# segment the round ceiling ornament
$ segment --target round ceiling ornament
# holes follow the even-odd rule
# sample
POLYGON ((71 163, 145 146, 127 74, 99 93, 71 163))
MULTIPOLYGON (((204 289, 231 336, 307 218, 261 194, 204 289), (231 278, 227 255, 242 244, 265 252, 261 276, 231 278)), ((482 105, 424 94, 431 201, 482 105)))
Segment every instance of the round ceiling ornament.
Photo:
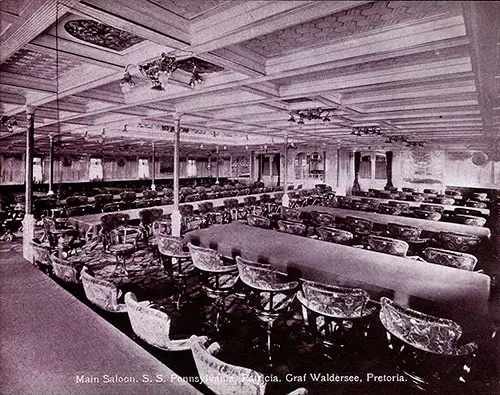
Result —
POLYGON ((488 155, 483 152, 475 152, 472 157, 472 163, 477 166, 484 166, 488 161, 488 155))

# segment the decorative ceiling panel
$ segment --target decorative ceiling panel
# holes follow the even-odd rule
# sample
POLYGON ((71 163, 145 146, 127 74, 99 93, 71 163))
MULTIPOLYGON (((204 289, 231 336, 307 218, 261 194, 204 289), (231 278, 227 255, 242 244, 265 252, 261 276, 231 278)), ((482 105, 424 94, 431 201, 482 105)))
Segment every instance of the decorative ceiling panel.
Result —
POLYGON ((227 0, 151 0, 152 2, 165 9, 175 13, 185 18, 190 20, 222 4, 227 2, 227 0))
POLYGON ((133 34, 93 20, 85 19, 80 19, 69 21, 64 25, 65 30, 72 36, 80 40, 109 49, 117 51, 123 51, 145 40, 144 39, 133 34))
POLYGON ((33 77, 49 80, 56 80, 56 72, 58 69, 60 75, 83 65, 83 63, 73 60, 57 59, 55 56, 26 49, 21 49, 0 66, 0 71, 23 75, 33 77))
POLYGON ((434 15, 452 12, 457 5, 451 2, 433 1, 379 1, 365 4, 321 18, 284 29, 250 40, 244 43, 246 47, 266 57, 278 56, 286 52, 311 46, 365 32, 386 27, 403 22, 416 20, 434 15))

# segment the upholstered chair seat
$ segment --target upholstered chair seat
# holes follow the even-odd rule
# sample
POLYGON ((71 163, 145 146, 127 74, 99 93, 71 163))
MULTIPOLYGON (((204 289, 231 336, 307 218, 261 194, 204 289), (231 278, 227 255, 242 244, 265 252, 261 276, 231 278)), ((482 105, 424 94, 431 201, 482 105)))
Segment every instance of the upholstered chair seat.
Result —
POLYGON ((432 247, 428 247, 423 251, 423 255, 426 261, 433 263, 456 268, 464 270, 472 271, 477 263, 477 258, 473 255, 465 253, 432 247))
POLYGON ((378 207, 378 212, 382 214, 391 215, 392 215, 396 216, 401 214, 402 213, 401 209, 397 206, 391 205, 387 203, 380 203, 378 207))
POLYGON ((487 203, 482 201, 468 200, 465 202, 465 206, 469 207, 478 208, 487 208, 487 203))
POLYGON ((117 313, 126 312, 126 305, 118 302, 122 294, 121 290, 117 289, 115 285, 103 279, 97 279, 89 273, 88 268, 84 266, 81 272, 81 279, 86 297, 90 302, 106 311, 117 313))
POLYGON ((438 247, 443 248, 449 250, 461 252, 468 252, 473 250, 479 245, 481 241, 479 237, 474 235, 464 234, 453 232, 440 232, 438 239, 438 247))
POLYGON ((438 212, 419 209, 415 209, 413 212, 415 216, 416 217, 420 219, 432 220, 433 221, 439 221, 443 215, 438 212))
POLYGON ((483 217, 472 216, 472 215, 455 214, 453 218, 453 222, 466 225, 482 227, 486 224, 486 219, 483 217))
MULTIPOLYGON (((222 361, 215 356, 221 349, 220 343, 212 343, 209 347, 207 338, 200 337, 193 335, 190 339, 190 343, 193 356, 198 372, 199 376, 206 387, 213 393, 217 395, 265 395, 267 382, 265 377, 262 373, 243 367, 230 364, 222 361)), ((288 394, 289 395, 307 395, 308 391, 302 387, 288 394)))
POLYGON ((335 225, 335 219, 334 215, 325 212, 317 211, 311 211, 310 213, 311 223, 315 226, 319 227, 321 226, 334 227, 335 225))
POLYGON ((422 389, 430 389, 439 392, 439 385, 449 386, 451 382, 459 380, 465 382, 467 374, 472 370, 470 364, 478 349, 477 344, 473 342, 460 346, 458 342, 462 334, 462 328, 454 321, 425 314, 402 306, 385 297, 381 297, 381 303, 380 320, 386 330, 390 348, 395 355, 397 365, 413 384, 422 389))
POLYGON ((405 202, 401 202, 392 200, 387 203, 391 206, 398 208, 400 212, 400 214, 405 214, 409 212, 410 210, 410 204, 405 202))
POLYGON ((217 213, 214 207, 213 202, 207 201, 198 203, 198 209, 201 219, 200 228, 207 228, 213 224, 217 223, 217 213))
POLYGON ((300 222, 289 221, 283 220, 278 220, 278 230, 281 232, 297 235, 303 236, 306 235, 307 231, 307 226, 304 224, 300 222))
POLYGON ((373 231, 373 223, 370 221, 362 218, 347 216, 345 219, 345 229, 353 234, 356 242, 360 242, 364 244, 367 238, 373 231))
POLYGON ((283 206, 281 208, 281 219, 287 221, 301 222, 302 221, 301 216, 301 211, 299 210, 283 206))
POLYGON ((49 243, 42 243, 37 240, 32 240, 34 241, 30 241, 30 246, 32 253, 32 263, 43 271, 47 272, 51 270, 51 264, 50 255, 52 250, 49 243))
POLYGON ((344 230, 324 226, 316 227, 316 234, 319 238, 321 240, 339 244, 350 244, 354 237, 352 233, 344 230))
POLYGON ((455 199, 451 197, 435 197, 434 199, 433 197, 433 202, 438 204, 449 205, 454 205, 455 203, 455 199))
POLYGON ((53 274, 58 278, 62 280, 67 283, 80 284, 80 273, 82 266, 80 263, 76 263, 72 261, 57 257, 57 252, 50 255, 53 274))
POLYGON ((247 217, 247 221, 248 225, 253 226, 264 228, 271 228, 271 221, 269 218, 262 216, 250 214, 247 217))
POLYGON ((287 312, 295 296, 296 290, 299 284, 295 281, 287 282, 283 282, 278 279, 275 272, 269 265, 251 261, 242 258, 238 256, 236 260, 240 278, 242 282, 246 287, 246 293, 248 305, 259 320, 265 324, 267 335, 267 355, 270 363, 272 360, 272 332, 273 326, 276 320, 287 312))
POLYGON ((301 290, 297 294, 297 298, 301 304, 304 324, 308 333, 319 342, 328 347, 344 346, 367 337, 373 314, 376 310, 375 304, 370 303, 368 294, 363 289, 333 286, 311 281, 303 281, 301 290))
POLYGON ((366 210, 368 211, 377 212, 380 204, 380 201, 376 199, 370 198, 361 198, 361 200, 366 206, 366 210))
POLYGON ((202 288, 209 298, 213 299, 212 322, 217 332, 220 330, 221 323, 225 317, 227 296, 231 294, 239 278, 237 264, 227 264, 217 252, 209 248, 200 247, 189 243, 188 246, 193 264, 199 272, 202 288))
POLYGON ((352 199, 350 205, 350 209, 354 210, 363 211, 367 211, 368 207, 368 204, 365 203, 360 200, 356 199, 352 199))
POLYGON ((188 278, 193 275, 194 269, 189 251, 185 251, 182 239, 177 237, 163 234, 158 234, 157 237, 158 244, 157 244, 160 255, 160 258, 167 273, 175 280, 176 290, 172 298, 178 309, 180 309, 184 298, 186 296, 187 282, 188 278))
MULTIPOLYGON (((152 208, 150 209, 144 209, 139 212, 140 222, 140 227, 142 234, 143 241, 147 244, 151 246, 156 246, 157 242, 154 232, 154 228, 153 224, 161 219, 164 211, 160 208, 152 208)), ((151 192, 157 192, 155 191, 148 191, 151 192)))
POLYGON ((126 266, 126 259, 132 256, 136 250, 138 240, 142 233, 140 228, 127 225, 129 218, 129 214, 117 213, 108 214, 101 217, 101 234, 103 242, 104 252, 109 253, 115 256, 116 261, 115 272, 120 265, 122 269, 127 275, 128 273, 126 266))
POLYGON ((387 237, 377 236, 369 236, 367 240, 368 242, 368 249, 375 251, 398 256, 406 256, 409 247, 408 243, 402 240, 395 239, 387 237))
POLYGON ((424 203, 420 205, 420 209, 426 211, 438 212, 439 213, 442 215, 444 212, 444 207, 440 205, 434 204, 428 204, 424 203))
POLYGON ((421 229, 417 227, 406 225, 399 224, 395 223, 387 223, 387 234, 389 237, 405 241, 409 244, 409 250, 412 255, 416 255, 429 243, 430 239, 420 237, 421 233, 421 229))
POLYGON ((158 309, 148 301, 138 302, 136 297, 132 292, 128 292, 125 296, 125 302, 126 308, 133 331, 137 336, 150 345, 165 351, 182 351, 190 349, 190 342, 188 338, 184 339, 174 340, 170 338, 171 320, 169 316, 164 312, 158 309))
POLYGON ((480 217, 482 216, 482 212, 479 210, 472 209, 466 208, 458 207, 454 209, 455 214, 467 215, 471 216, 480 217))

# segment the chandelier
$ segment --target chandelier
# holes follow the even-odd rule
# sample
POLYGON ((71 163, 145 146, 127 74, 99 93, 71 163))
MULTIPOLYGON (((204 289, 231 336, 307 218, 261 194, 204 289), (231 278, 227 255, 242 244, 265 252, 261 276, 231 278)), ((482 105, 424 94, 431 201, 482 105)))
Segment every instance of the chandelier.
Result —
POLYGON ((324 122, 331 122, 330 116, 332 112, 336 110, 332 108, 315 108, 317 109, 312 109, 294 110, 290 112, 290 118, 287 120, 290 122, 296 122, 299 124, 304 124, 304 120, 309 120, 307 121, 316 120, 321 120, 324 122))
POLYGON ((401 143, 405 144, 406 147, 424 147, 426 142, 422 141, 409 141, 407 137, 403 135, 395 135, 393 136, 387 136, 387 137, 385 141, 387 143, 401 143))
MULTIPOLYGON (((190 69, 191 76, 188 83, 191 88, 195 88, 203 83, 204 79, 200 73, 195 59, 177 60, 176 58, 165 53, 162 53, 160 59, 138 66, 140 73, 151 82, 153 90, 163 91, 168 83, 170 77, 181 65, 183 69, 190 69)), ((121 90, 125 93, 130 91, 135 85, 131 75, 128 70, 131 65, 127 65, 123 77, 120 81, 121 90)))
POLYGON ((378 126, 361 126, 357 127, 353 127, 353 129, 351 133, 353 135, 359 136, 366 135, 375 135, 379 136, 382 135, 381 128, 378 126))
POLYGON ((1 125, 6 128, 9 132, 13 132, 15 127, 16 125, 17 127, 17 122, 14 116, 2 116, 0 122, 1 125))

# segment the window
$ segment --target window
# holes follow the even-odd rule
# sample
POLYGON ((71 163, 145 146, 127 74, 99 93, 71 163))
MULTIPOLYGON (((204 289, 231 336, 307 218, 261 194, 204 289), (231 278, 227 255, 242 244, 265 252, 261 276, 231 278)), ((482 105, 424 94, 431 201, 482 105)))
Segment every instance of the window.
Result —
POLYGON ((149 172, 149 166, 148 159, 139 159, 138 166, 138 178, 141 179, 146 179, 150 177, 149 172))
POLYGON ((359 177, 363 179, 371 179, 372 175, 371 162, 371 155, 362 155, 361 158, 360 164, 359 177))
POLYGON ((42 160, 42 158, 40 157, 33 157, 33 182, 38 184, 43 182, 42 160))
POLYGON ((102 181, 103 179, 103 172, 102 159, 100 158, 90 158, 89 177, 90 181, 102 181))
POLYGON ((187 177, 192 177, 192 178, 196 177, 197 174, 196 161, 195 159, 188 159, 187 162, 187 166, 186 170, 187 174, 187 177))
POLYGON ((386 179, 387 177, 387 165, 386 156, 384 155, 376 154, 375 159, 375 179, 386 179))

